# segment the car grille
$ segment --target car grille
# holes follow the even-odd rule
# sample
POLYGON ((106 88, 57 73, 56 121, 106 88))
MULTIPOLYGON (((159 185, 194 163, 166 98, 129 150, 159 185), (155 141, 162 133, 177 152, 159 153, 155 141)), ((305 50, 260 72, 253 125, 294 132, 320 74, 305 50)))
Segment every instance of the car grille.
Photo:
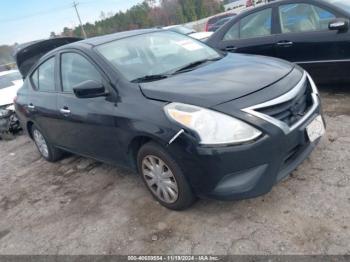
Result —
POLYGON ((257 109, 254 110, 279 120, 285 123, 289 126, 292 126, 300 120, 309 110, 312 106, 312 95, 311 97, 312 90, 310 82, 306 79, 299 93, 295 97, 290 100, 283 103, 257 109))

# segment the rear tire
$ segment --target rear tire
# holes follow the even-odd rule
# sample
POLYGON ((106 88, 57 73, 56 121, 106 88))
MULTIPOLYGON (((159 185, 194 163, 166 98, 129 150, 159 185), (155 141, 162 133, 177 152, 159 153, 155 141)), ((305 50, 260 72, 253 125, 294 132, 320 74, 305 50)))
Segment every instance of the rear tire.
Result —
POLYGON ((176 210, 183 210, 190 207, 195 202, 196 198, 180 167, 176 162, 174 158, 168 154, 164 148, 153 142, 149 142, 141 147, 138 153, 137 160, 138 168, 139 172, 146 186, 153 196, 160 204, 169 209, 176 210))
POLYGON ((39 152, 44 159, 50 162, 56 162, 61 159, 62 159, 63 155, 63 152, 52 145, 49 141, 36 126, 32 126, 30 131, 33 138, 33 140, 39 152))

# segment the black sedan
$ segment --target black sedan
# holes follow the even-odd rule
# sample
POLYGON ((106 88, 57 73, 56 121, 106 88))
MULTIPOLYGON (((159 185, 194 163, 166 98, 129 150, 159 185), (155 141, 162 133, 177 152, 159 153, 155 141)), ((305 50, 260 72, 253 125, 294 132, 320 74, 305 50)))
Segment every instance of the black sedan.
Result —
POLYGON ((36 43, 17 52, 17 63, 25 79, 24 85, 19 91, 15 102, 16 110, 23 126, 34 141, 41 155, 48 161, 57 161, 65 151, 130 168, 139 172, 151 194, 163 205, 172 209, 183 209, 190 206, 197 196, 227 200, 249 198, 269 192, 273 185, 285 177, 293 170, 310 154, 325 131, 317 88, 309 75, 299 67, 281 60, 249 55, 220 53, 195 39, 173 32, 161 30, 138 30, 79 41, 75 39, 53 39, 36 43))
POLYGON ((350 82, 349 68, 350 64, 350 34, 349 30, 350 0, 286 0, 275 2, 250 10, 239 15, 223 26, 206 41, 212 47, 231 52, 247 53, 278 57, 298 64, 308 71, 317 83, 350 82))

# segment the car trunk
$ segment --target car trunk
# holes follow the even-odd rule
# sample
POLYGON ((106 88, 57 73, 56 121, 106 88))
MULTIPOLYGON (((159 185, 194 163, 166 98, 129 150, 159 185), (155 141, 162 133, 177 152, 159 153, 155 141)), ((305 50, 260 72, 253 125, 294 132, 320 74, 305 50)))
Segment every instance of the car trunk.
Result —
POLYGON ((15 53, 15 57, 18 68, 24 79, 30 70, 42 56, 54 49, 64 45, 72 43, 81 40, 80 38, 70 37, 62 37, 60 38, 56 38, 52 39, 35 41, 20 45, 16 48, 15 53))

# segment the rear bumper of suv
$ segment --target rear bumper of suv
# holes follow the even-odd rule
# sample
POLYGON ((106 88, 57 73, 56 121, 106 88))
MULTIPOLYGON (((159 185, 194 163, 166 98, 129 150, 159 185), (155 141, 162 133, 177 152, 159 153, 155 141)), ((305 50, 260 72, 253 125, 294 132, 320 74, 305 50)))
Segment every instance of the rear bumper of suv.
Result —
MULTIPOLYGON (((173 150, 173 155, 178 157, 182 166, 184 173, 198 196, 223 200, 230 200, 252 198, 262 195, 270 191, 274 185, 290 174, 294 170, 307 158, 316 146, 320 139, 310 142, 305 128, 317 117, 322 115, 322 111, 319 97, 315 86, 313 86, 313 104, 302 119, 289 128, 275 119, 265 118, 265 126, 268 130, 263 137, 252 143, 248 144, 236 145, 221 147, 208 147, 198 146, 194 148, 189 148, 184 152, 180 152, 180 148, 185 148, 180 138, 178 146, 174 145, 173 150)), ((253 116, 259 118, 259 115, 253 116)))

